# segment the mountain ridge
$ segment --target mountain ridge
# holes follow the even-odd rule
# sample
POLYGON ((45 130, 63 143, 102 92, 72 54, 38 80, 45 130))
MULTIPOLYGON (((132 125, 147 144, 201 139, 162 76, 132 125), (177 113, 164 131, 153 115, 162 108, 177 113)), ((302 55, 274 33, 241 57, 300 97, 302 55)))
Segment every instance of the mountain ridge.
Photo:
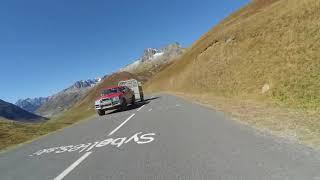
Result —
POLYGON ((174 43, 169 44, 162 48, 149 48, 145 49, 141 57, 136 60, 130 64, 124 67, 119 70, 120 72, 125 71, 132 73, 138 73, 155 70, 158 66, 162 66, 171 62, 175 59, 179 57, 186 50, 177 42, 176 42, 174 43))
POLYGON ((40 97, 32 98, 20 99, 14 104, 25 110, 29 112, 44 116, 50 117, 61 112, 65 110, 71 106, 88 90, 88 88, 94 87, 97 84, 103 79, 101 78, 97 78, 93 79, 81 80, 77 81, 70 86, 64 89, 57 93, 47 97, 40 97), (51 111, 50 113, 48 109, 52 110, 51 111), (73 100, 71 99, 76 98, 73 100))
POLYGON ((101 78, 95 78, 97 79, 92 79, 76 81, 74 84, 63 90, 51 96, 50 97, 47 102, 41 105, 35 112, 40 115, 46 117, 50 117, 57 116, 61 113, 69 109, 70 108, 85 96, 85 95, 89 90, 101 82, 101 78))
POLYGON ((50 95, 49 97, 40 97, 32 98, 20 99, 14 104, 25 110, 32 113, 35 113, 35 111, 50 99, 50 95))
POLYGON ((11 103, 4 101, 0 99, 0 117, 9 120, 21 122, 40 122, 48 119, 45 118, 29 112, 11 103))

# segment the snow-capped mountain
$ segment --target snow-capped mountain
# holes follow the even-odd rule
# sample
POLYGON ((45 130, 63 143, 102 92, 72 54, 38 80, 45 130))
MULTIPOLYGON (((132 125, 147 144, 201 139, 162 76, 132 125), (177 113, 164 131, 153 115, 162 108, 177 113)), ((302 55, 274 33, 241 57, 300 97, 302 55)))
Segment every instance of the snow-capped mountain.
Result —
POLYGON ((14 104, 25 110, 29 112, 33 113, 41 106, 49 100, 49 97, 39 97, 35 98, 33 98, 21 99, 19 100, 14 104))
POLYGON ((63 90, 62 92, 70 91, 75 90, 79 90, 89 88, 94 86, 100 82, 101 80, 101 78, 94 78, 96 79, 81 80, 76 82, 71 86, 63 90))
POLYGON ((147 69, 171 62, 173 60, 179 56, 184 52, 184 50, 179 43, 174 43, 160 49, 152 48, 145 49, 142 57, 141 57, 132 63, 121 69, 119 70, 122 71, 127 71, 132 73, 136 73, 147 69))
POLYGON ((42 116, 49 117, 55 116, 62 112, 66 111, 83 98, 90 89, 95 86, 99 83, 101 82, 101 78, 97 78, 95 79, 91 79, 78 81, 73 84, 73 85, 69 87, 50 97, 50 99, 40 107, 36 110, 36 113, 42 116))
POLYGON ((49 117, 57 114, 67 109, 77 102, 80 99, 84 96, 87 91, 96 85, 101 81, 101 78, 94 78, 96 79, 81 80, 74 83, 74 84, 67 88, 51 96, 47 97, 32 98, 22 99, 18 100, 15 104, 21 108, 27 111, 41 115, 49 117))

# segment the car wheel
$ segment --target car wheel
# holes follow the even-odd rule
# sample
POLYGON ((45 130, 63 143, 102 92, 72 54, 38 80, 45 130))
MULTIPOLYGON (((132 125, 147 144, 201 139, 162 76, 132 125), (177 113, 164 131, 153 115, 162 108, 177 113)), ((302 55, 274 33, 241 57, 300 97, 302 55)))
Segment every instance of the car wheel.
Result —
POLYGON ((132 100, 131 105, 134 105, 135 103, 135 96, 132 96, 132 100))
POLYGON ((123 99, 121 107, 121 110, 126 110, 127 106, 127 103, 125 99, 123 99))
POLYGON ((101 116, 105 115, 105 111, 103 110, 97 110, 98 115, 101 116))

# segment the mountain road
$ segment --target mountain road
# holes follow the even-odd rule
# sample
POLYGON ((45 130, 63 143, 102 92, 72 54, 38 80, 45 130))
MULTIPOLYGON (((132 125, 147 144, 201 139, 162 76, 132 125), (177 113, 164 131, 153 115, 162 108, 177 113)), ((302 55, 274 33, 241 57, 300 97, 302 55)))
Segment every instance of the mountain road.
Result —
POLYGON ((261 132, 232 120, 221 112, 216 111, 182 99, 175 96, 163 94, 157 94, 147 99, 144 103, 137 103, 134 107, 130 107, 125 111, 115 111, 100 117, 96 116, 38 139, 30 143, 25 144, 0 154, 0 180, 63 180, 106 180, 113 179, 117 180, 126 179, 130 180, 165 179, 171 180, 232 179, 307 179, 320 180, 320 153, 314 150, 282 138, 273 136, 265 132, 261 132))

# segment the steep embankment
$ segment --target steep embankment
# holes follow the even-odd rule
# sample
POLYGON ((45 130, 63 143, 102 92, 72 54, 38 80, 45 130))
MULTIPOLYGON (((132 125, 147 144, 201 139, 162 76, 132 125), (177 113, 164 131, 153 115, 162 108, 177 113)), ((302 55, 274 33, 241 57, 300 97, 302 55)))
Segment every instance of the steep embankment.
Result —
POLYGON ((198 40, 182 58, 160 73, 149 84, 148 89, 155 90, 155 89, 200 92, 209 92, 225 96, 237 96, 257 98, 265 98, 294 107, 313 109, 318 109, 320 104, 320 63, 319 59, 320 37, 319 27, 320 17, 319 11, 320 7, 320 2, 315 0, 282 0, 278 1, 266 0, 256 0, 246 7, 235 13, 198 40))
MULTIPOLYGON (((311 112, 319 112, 320 108, 320 31, 320 12, 320 1, 314 0, 255 0, 223 21, 203 36, 180 58, 153 78, 147 85, 148 91, 172 91, 193 94, 193 98, 198 99, 197 95, 206 94, 208 98, 201 98, 205 101, 211 97, 220 97, 240 100, 249 100, 264 104, 276 104, 295 109, 290 116, 295 113, 299 114, 301 110, 311 112)), ((281 120, 275 121, 277 114, 267 114, 269 116, 249 123, 255 125, 261 123, 263 128, 281 131, 285 129, 293 134, 299 140, 320 144, 319 122, 312 118, 296 119, 283 121, 281 120)), ((249 114, 247 107, 236 114, 249 114)), ((235 104, 229 103, 228 110, 235 104)), ((214 99, 210 103, 215 104, 214 99)))

